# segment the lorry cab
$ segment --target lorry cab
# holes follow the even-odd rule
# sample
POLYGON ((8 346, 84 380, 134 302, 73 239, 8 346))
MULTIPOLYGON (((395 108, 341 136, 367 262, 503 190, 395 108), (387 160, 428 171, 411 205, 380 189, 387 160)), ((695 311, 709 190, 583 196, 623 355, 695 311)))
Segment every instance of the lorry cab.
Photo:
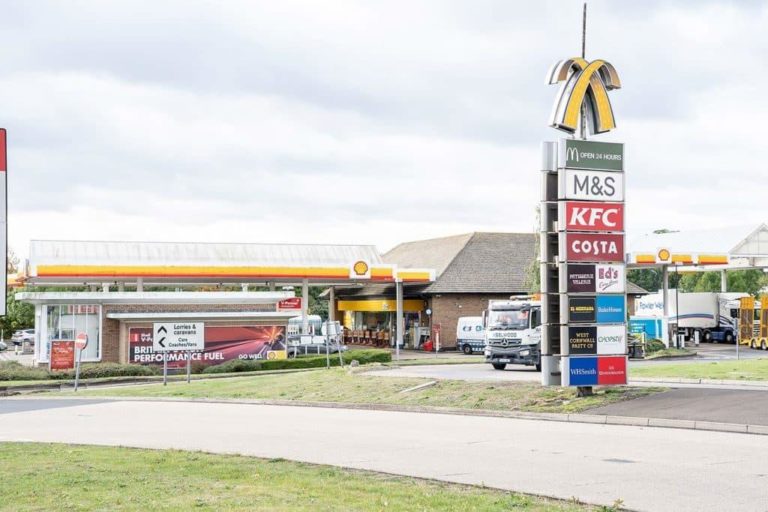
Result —
POLYGON ((507 364, 520 364, 528 366, 534 366, 540 371, 541 311, 540 302, 529 300, 491 300, 484 315, 485 335, 485 360, 492 365, 494 369, 503 370, 507 364))

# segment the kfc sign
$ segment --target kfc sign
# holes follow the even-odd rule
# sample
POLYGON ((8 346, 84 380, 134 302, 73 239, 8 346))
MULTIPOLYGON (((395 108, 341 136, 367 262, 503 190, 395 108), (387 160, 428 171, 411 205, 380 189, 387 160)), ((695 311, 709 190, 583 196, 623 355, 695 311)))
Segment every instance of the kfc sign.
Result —
POLYGON ((568 231, 624 231, 624 205, 620 203, 582 202, 567 201, 565 204, 565 229, 568 231))
POLYGON ((598 234, 576 233, 566 233, 560 235, 565 237, 566 253, 567 261, 582 262, 624 262, 624 234, 598 234))

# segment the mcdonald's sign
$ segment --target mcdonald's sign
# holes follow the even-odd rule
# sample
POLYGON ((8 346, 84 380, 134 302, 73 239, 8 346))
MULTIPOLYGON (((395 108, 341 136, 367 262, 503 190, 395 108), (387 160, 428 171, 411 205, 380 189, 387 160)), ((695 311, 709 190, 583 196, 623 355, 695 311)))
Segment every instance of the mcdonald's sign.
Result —
POLYGON ((562 84, 554 105, 550 126, 571 133, 575 133, 583 105, 586 106, 588 124, 593 134, 603 133, 616 128, 614 116, 607 91, 621 87, 621 82, 615 69, 610 63, 599 59, 592 62, 577 57, 560 61, 553 66, 548 75, 548 84, 562 84))

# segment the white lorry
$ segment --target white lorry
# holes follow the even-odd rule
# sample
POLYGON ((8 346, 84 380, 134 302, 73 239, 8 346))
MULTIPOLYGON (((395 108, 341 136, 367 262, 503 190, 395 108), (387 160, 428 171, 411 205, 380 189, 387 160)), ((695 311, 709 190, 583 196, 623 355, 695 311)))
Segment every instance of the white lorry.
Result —
MULTIPOLYGON (((697 331, 699 341, 733 343, 737 336, 734 314, 732 310, 732 301, 749 295, 745 293, 717 293, 713 292, 691 293, 678 293, 674 290, 669 290, 667 297, 669 323, 673 325, 678 324, 679 330, 688 340, 693 340, 697 331), (677 311, 679 306, 679 315, 677 311)), ((656 318, 663 318, 663 311, 662 292, 640 297, 636 302, 635 313, 630 319, 631 324, 633 319, 656 318)))
POLYGON ((541 332, 541 303, 530 298, 521 298, 508 300, 489 300, 488 308, 484 313, 485 339, 484 360, 498 370, 504 370, 507 364, 518 364, 535 367, 537 371, 541 370, 540 350, 541 332))
POLYGON ((456 335, 457 343, 457 349, 468 355, 474 352, 482 352, 485 346, 485 332, 483 324, 483 316, 477 317, 459 317, 457 324, 457 331, 456 335))

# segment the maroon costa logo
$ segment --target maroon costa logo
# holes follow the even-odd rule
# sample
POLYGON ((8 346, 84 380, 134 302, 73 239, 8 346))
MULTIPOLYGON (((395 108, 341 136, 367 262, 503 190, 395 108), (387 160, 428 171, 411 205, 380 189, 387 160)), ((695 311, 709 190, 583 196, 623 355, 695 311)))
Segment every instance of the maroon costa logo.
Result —
POLYGON ((571 261, 602 262, 620 262, 624 261, 624 234, 599 234, 577 233, 565 233, 566 240, 567 260, 571 261))
POLYGON ((620 203, 585 202, 567 201, 565 204, 565 210, 566 230, 571 231, 624 231, 624 205, 620 203))

